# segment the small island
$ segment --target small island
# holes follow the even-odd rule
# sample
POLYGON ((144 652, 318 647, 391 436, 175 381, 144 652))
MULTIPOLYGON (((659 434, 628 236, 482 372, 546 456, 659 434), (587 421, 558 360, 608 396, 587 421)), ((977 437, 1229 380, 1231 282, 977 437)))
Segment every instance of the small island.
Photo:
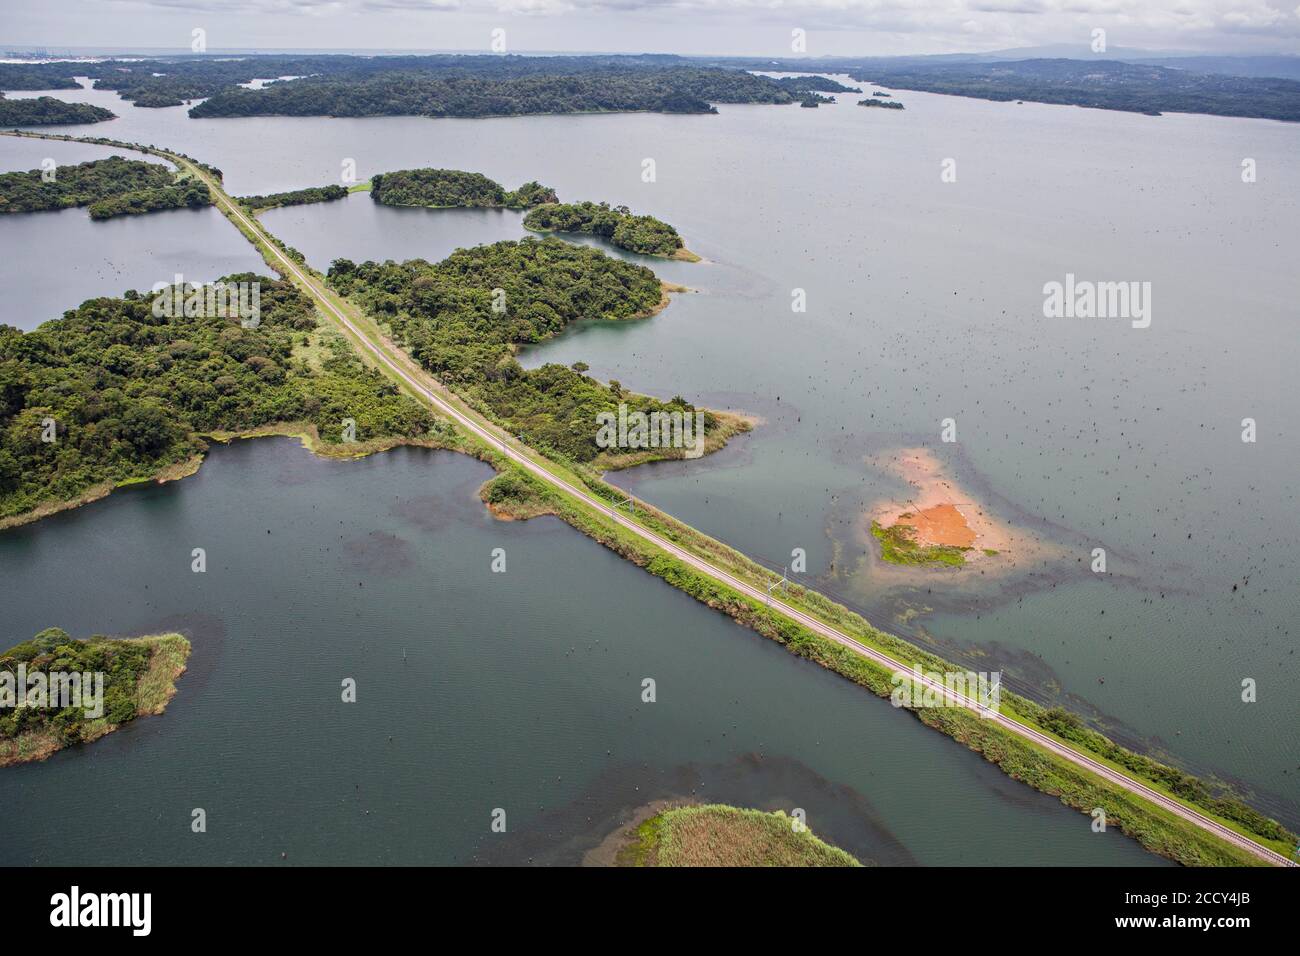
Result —
POLYGON ((201 181, 175 172, 161 164, 113 156, 106 159, 55 167, 52 171, 38 170, 0 174, 0 213, 24 213, 87 206, 90 217, 96 220, 174 208, 196 208, 212 204, 208 187, 201 181))
POLYGON ((291 191, 262 195, 257 195, 237 198, 238 202, 247 209, 255 214, 274 208, 334 201, 347 197, 352 190, 340 185, 329 185, 320 187, 310 187, 291 191))
POLYGON ((915 565, 934 564, 958 567, 964 565, 966 553, 972 549, 969 545, 930 543, 920 537, 915 523, 923 521, 928 525, 942 525, 949 515, 936 513, 942 510, 955 510, 952 505, 939 505, 928 513, 916 514, 908 511, 899 516, 898 522, 887 527, 876 521, 871 522, 871 534, 881 542, 883 560, 896 564, 915 565))
POLYGON ((878 463, 882 470, 896 474, 910 486, 906 500, 878 503, 869 516, 870 534, 881 543, 880 559, 894 565, 960 568, 978 562, 981 572, 1005 571, 1026 560, 1047 560, 1057 554, 1057 549, 1028 531, 1014 526, 996 516, 950 475, 936 454, 925 448, 901 449, 878 463))
MULTIPOLYGON (((860 100, 857 105, 865 107, 872 107, 897 110, 901 110, 905 108, 902 103, 894 100, 886 101, 874 98, 860 100)), ((873 97, 881 95, 879 94, 873 94, 873 97)))
POLYGON ((175 691, 175 682, 185 670, 192 645, 181 634, 173 633, 126 639, 111 639, 100 635, 77 641, 55 626, 0 654, 0 767, 45 759, 69 745, 92 742, 140 716, 162 714, 175 691))
POLYGON ((683 241, 673 226, 647 215, 635 215, 625 206, 612 207, 607 203, 582 202, 570 204, 550 203, 537 207, 524 218, 524 227, 534 231, 589 234, 607 239, 615 246, 635 253, 694 262, 701 258, 685 248, 683 241))
POLYGON ((492 208, 525 209, 545 203, 555 203, 558 198, 555 191, 534 181, 524 184, 514 191, 507 191, 504 187, 482 174, 448 169, 423 168, 378 174, 371 178, 369 192, 376 203, 393 206, 416 206, 432 208, 492 208))
POLYGON ((0 126, 11 127, 40 125, 89 124, 115 119, 117 115, 104 108, 84 103, 68 102, 53 97, 43 96, 34 98, 8 99, 0 92, 0 126))
POLYGON ((849 854, 820 840, 807 827, 797 828, 794 820, 781 811, 770 813, 718 804, 697 806, 679 806, 663 810, 629 829, 615 859, 617 865, 637 867, 861 867, 861 863, 849 854))
POLYGON ((797 76, 785 76, 775 78, 771 81, 796 96, 804 96, 814 91, 825 92, 862 93, 861 89, 845 85, 829 77, 822 75, 799 75, 797 76))

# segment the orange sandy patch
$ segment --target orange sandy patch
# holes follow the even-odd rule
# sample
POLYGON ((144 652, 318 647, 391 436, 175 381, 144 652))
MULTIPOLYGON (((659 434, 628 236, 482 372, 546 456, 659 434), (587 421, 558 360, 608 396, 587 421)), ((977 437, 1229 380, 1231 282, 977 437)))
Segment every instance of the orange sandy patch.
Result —
POLYGON ((911 448, 873 462, 876 466, 899 475, 913 488, 912 493, 906 501, 885 502, 872 511, 869 518, 888 528, 901 523, 915 528, 915 541, 924 546, 945 545, 972 549, 966 555, 968 561, 983 560, 990 557, 985 551, 996 551, 999 555, 1016 554, 1025 555, 1035 544, 1023 534, 991 515, 966 492, 944 473, 943 466, 933 452, 923 448, 911 448))
POLYGON ((944 545, 967 548, 975 547, 976 535, 963 514, 954 504, 942 503, 919 511, 900 515, 900 520, 914 529, 913 539, 923 546, 944 545))

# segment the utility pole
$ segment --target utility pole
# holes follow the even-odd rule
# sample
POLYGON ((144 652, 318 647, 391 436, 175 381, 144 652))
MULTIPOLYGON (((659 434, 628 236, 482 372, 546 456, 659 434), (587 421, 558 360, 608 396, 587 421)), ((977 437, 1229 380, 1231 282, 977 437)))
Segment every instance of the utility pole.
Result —
POLYGON ((788 566, 783 568, 781 580, 772 582, 767 588, 767 606, 770 607, 772 591, 777 587, 783 587, 787 582, 787 576, 788 566))

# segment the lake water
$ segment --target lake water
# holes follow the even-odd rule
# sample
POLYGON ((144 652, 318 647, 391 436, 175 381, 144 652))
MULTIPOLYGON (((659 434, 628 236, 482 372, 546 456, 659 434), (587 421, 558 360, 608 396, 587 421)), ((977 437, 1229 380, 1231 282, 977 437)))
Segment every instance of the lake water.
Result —
MULTIPOLYGON (((1176 115, 1159 117, 901 93, 905 112, 859 110, 852 94, 818 110, 724 106, 718 116, 631 115, 474 120, 274 118, 190 121, 181 109, 139 110, 106 93, 60 94, 111 107, 122 119, 75 131, 167 145, 219 166, 235 195, 334 183, 349 164, 361 179, 391 169, 434 165, 483 172, 510 188, 536 178, 568 200, 611 200, 671 221, 706 263, 648 262, 663 277, 695 289, 647 322, 581 326, 523 356, 525 363, 586 361, 596 374, 637 390, 756 413, 764 424, 706 461, 652 466, 614 477, 621 485, 778 569, 798 546, 809 553, 808 578, 884 626, 1006 675, 1008 684, 1044 700, 1063 700, 1121 738, 1197 771, 1242 782, 1265 810, 1300 825, 1300 705, 1295 644, 1299 450, 1290 421, 1300 280, 1292 260, 1300 210, 1300 126, 1263 121, 1176 115), (872 460, 927 446, 987 510, 1054 543, 1064 557, 1004 574, 888 573, 868 553, 864 513, 906 488, 872 460), (1152 283, 1152 326, 1135 330, 1126 319, 1044 319, 1043 284, 1066 277, 1152 283), (1094 547, 1107 549, 1109 575, 1088 570, 1094 547), (1258 681, 1258 703, 1241 703, 1243 679, 1258 681), (1258 441, 1239 440, 1244 417, 1258 420, 1258 441), (957 443, 940 442, 942 419, 956 420, 957 443), (1244 157, 1257 161, 1258 182, 1240 181, 1244 157), (940 181, 943 160, 956 160, 957 182, 940 181), (791 312, 792 290, 805 290, 807 312, 791 312), (645 158, 655 160, 656 181, 641 181, 645 158)), ((323 269, 334 258, 439 258, 455 246, 521 236, 518 214, 381 209, 360 194, 336 203, 267 212, 266 225, 323 269)), ((897 780, 868 789, 789 746, 781 756, 866 796, 878 813, 886 790, 904 818, 933 824, 935 813, 897 780)), ((785 692, 817 707, 839 682, 792 662, 785 692)), ((910 718, 867 700, 883 724, 871 747, 925 736, 910 718)), ((115 603, 141 599, 129 588, 88 615, 84 629, 123 630, 115 603)), ((1072 863, 1079 848, 1016 837, 1014 850, 1072 863)), ((997 776, 962 783, 961 800, 990 798, 991 788, 1035 798, 997 776)), ((76 551, 90 516, 113 501, 51 523, 76 551)), ((573 599, 558 610, 567 629, 596 625, 595 604, 573 599)), ((934 861, 897 818, 887 824, 917 860, 934 861)), ((758 660, 765 646, 721 620, 728 639, 758 660)), ((681 759, 723 768, 747 750, 681 759)), ((605 573, 596 547, 580 566, 583 581, 605 573)), ((706 634, 711 614, 692 607, 691 635, 706 634)), ((1055 807, 1066 829, 1087 819, 1055 807)), ((554 770, 576 788, 580 770, 554 770)), ((758 708, 739 727, 763 726, 758 708)))
POLYGON ((195 645, 190 667, 164 717, 143 718, 99 742, 0 773, 0 864, 183 863, 303 864, 523 862, 575 863, 636 807, 658 798, 696 796, 806 812, 813 831, 880 864, 1011 863, 1149 864, 1161 862, 1115 832, 1092 834, 1088 818, 1007 779, 983 759, 848 683, 703 607, 552 518, 502 523, 488 516, 475 491, 492 470, 454 453, 401 450, 350 463, 318 459, 287 438, 219 447, 196 476, 168 486, 138 489, 0 536, 0 574, 6 585, 5 640, 57 623, 77 635, 184 629, 195 645), (192 573, 190 552, 205 547, 208 571, 192 573), (489 832, 494 809, 506 810, 507 834, 489 832), (357 702, 341 703, 342 679, 356 680, 357 702), (206 810, 207 833, 189 830, 194 808, 206 810), (656 703, 641 703, 641 681, 656 680, 656 703), (491 572, 493 548, 505 548, 506 573, 491 572), (73 836, 50 839, 69 818, 79 821, 73 836), (89 798, 110 811, 84 814, 89 798))

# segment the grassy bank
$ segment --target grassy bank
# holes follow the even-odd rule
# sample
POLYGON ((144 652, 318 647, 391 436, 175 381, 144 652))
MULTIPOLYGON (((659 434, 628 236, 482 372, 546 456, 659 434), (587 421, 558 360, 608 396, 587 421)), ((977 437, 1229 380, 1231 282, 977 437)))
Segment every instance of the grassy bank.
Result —
POLYGON ((887 562, 905 565, 941 565, 959 567, 965 564, 965 552, 971 549, 947 545, 920 545, 914 538, 914 530, 910 525, 896 524, 887 528, 873 520, 871 526, 871 534, 881 542, 882 549, 881 558, 887 562))
MULTIPOLYGON (((0 655, 0 674, 17 675, 21 665, 28 674, 102 674, 102 714, 88 713, 83 699, 80 706, 0 707, 0 767, 45 759, 65 747, 95 741, 139 716, 161 715, 176 692, 175 682, 184 673, 192 645, 180 634, 174 633, 126 639, 111 639, 97 636, 85 641, 74 640, 58 628, 50 628, 0 655)), ((83 696, 92 691, 84 684, 83 696)), ((14 688, 21 695, 27 688, 14 688)))
POLYGON ((674 807, 657 814, 636 827, 617 857, 618 864, 625 866, 676 867, 855 867, 862 865, 849 854, 820 840, 806 827, 796 830, 793 820, 781 811, 771 813, 722 805, 674 807))

